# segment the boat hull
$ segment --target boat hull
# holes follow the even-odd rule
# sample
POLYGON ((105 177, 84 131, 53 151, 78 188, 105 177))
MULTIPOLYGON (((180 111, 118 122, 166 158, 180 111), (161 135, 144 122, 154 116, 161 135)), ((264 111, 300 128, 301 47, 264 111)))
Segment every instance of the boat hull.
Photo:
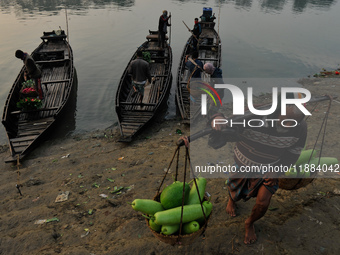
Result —
POLYGON ((147 41, 143 43, 133 55, 128 64, 120 80, 116 95, 116 107, 115 107, 118 118, 118 122, 121 135, 119 142, 131 142, 135 137, 167 108, 167 103, 172 82, 171 65, 172 67, 172 51, 170 46, 163 48, 158 47, 157 32, 150 32, 150 36, 147 36, 147 41), (134 92, 131 78, 128 73, 128 68, 131 62, 135 59, 138 50, 150 53, 150 68, 151 76, 155 77, 155 81, 145 86, 145 89, 143 101, 143 106, 140 106, 139 95, 133 97, 133 92, 134 92))
MULTIPOLYGON (((191 46, 194 39, 192 35, 187 41, 184 47, 181 57, 177 73, 176 88, 176 107, 177 111, 182 118, 184 122, 188 123, 198 117, 200 110, 200 97, 193 105, 190 99, 190 94, 188 88, 188 83, 190 80, 191 75, 188 69, 185 64, 185 59, 187 55, 191 55, 193 51, 191 46)), ((203 65, 208 62, 212 63, 216 67, 221 67, 221 41, 218 33, 214 30, 215 22, 200 22, 202 28, 202 32, 199 39, 198 48, 199 55, 198 59, 202 61, 203 65)), ((209 82, 209 75, 202 76, 202 80, 209 82)))
POLYGON ((75 87, 75 78, 74 80, 75 70, 73 64, 73 53, 71 48, 66 39, 66 35, 63 33, 57 36, 54 32, 45 32, 41 39, 44 41, 30 54, 42 71, 41 80, 41 85, 43 93, 42 106, 40 109, 32 110, 25 110, 17 108, 17 102, 24 97, 20 92, 24 78, 24 66, 20 71, 10 91, 5 104, 2 120, 2 122, 6 130, 10 151, 10 156, 4 161, 11 162, 21 160, 27 155, 43 141, 47 134, 62 115, 69 101, 71 94, 75 87))

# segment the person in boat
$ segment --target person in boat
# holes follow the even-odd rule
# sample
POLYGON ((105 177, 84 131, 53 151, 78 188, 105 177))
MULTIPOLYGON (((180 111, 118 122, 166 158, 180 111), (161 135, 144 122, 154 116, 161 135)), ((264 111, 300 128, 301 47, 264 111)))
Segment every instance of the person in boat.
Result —
POLYGON ((185 64, 189 70, 192 79, 193 78, 201 78, 201 73, 203 70, 203 64, 198 58, 199 55, 197 51, 195 51, 192 53, 192 57, 190 60, 189 55, 186 55, 185 60, 185 64))
POLYGON ((164 48, 166 44, 165 40, 165 36, 167 33, 167 27, 172 25, 170 23, 169 25, 169 20, 171 17, 171 15, 167 16, 167 14, 168 14, 166 10, 164 10, 162 15, 161 15, 159 19, 158 30, 158 47, 160 47, 164 48))
POLYGON ((198 58, 199 55, 197 51, 196 51, 192 53, 192 58, 190 58, 188 54, 185 57, 185 64, 186 66, 189 70, 189 77, 187 85, 187 89, 190 95, 189 98, 191 102, 195 104, 197 100, 197 97, 200 97, 201 91, 196 89, 199 85, 201 81, 201 74, 203 71, 203 64, 198 58))
POLYGON ((198 50, 197 46, 199 38, 202 32, 201 24, 199 24, 198 18, 195 18, 194 22, 194 26, 192 30, 191 31, 195 37, 193 39, 193 50, 196 51, 198 50))
POLYGON ((34 60, 28 53, 22 51, 22 50, 18 50, 14 53, 17 58, 22 60, 25 66, 24 76, 24 80, 26 81, 30 79, 34 80, 35 84, 35 88, 39 95, 40 100, 41 99, 43 98, 40 77, 41 79, 41 71, 37 64, 36 64, 34 60))
POLYGON ((211 78, 216 79, 223 79, 222 74, 222 70, 219 68, 215 67, 212 63, 208 62, 209 63, 204 64, 203 69, 205 72, 209 74, 211 78))
MULTIPOLYGON (((222 73, 222 70, 219 68, 214 66, 212 63, 209 62, 204 64, 203 69, 206 73, 210 75, 210 84, 213 88, 215 85, 216 84, 224 84, 222 73)), ((213 101, 211 101, 211 102, 208 113, 208 117, 214 114, 218 111, 220 104, 215 105, 213 101)), ((215 89, 218 94, 222 100, 224 96, 224 89, 215 89)))
POLYGON ((143 59, 143 52, 139 49, 136 54, 136 59, 131 62, 128 68, 128 72, 132 77, 132 83, 134 92, 133 93, 133 97, 137 94, 141 95, 140 96, 140 104, 142 105, 144 94, 144 88, 147 84, 147 82, 151 83, 152 79, 151 80, 150 68, 149 63, 143 59))
MULTIPOLYGON (((216 84, 224 84, 222 72, 223 71, 219 68, 214 66, 212 63, 209 62, 204 64, 203 69, 206 73, 210 75, 211 80, 210 82, 213 87, 216 84)), ((216 89, 216 90, 222 99, 224 95, 224 89, 216 89)))
MULTIPOLYGON (((279 119, 275 124, 261 127, 246 127, 239 130, 236 144, 234 148, 234 157, 236 169, 247 166, 258 166, 260 169, 263 165, 282 166, 291 166, 296 162, 305 144, 307 135, 307 123, 303 120, 304 114, 294 105, 287 105, 286 115, 282 115, 280 107, 271 115, 266 119, 279 119), (289 119, 297 121, 289 123, 287 120, 283 127, 280 123, 285 119, 289 119)), ((242 199, 246 201, 252 197, 256 197, 256 202, 249 217, 245 220, 245 236, 244 243, 249 244, 254 243, 257 239, 255 232, 254 223, 264 216, 269 206, 272 195, 278 190, 278 176, 264 175, 260 178, 246 175, 242 178, 232 178, 232 174, 227 182, 229 197, 226 212, 232 217, 236 217, 236 202, 242 199)), ((209 141, 211 146, 215 142, 215 148, 222 147, 230 138, 228 138, 220 132, 215 138, 209 141)), ((226 128, 228 125, 213 125, 215 119, 225 118, 222 113, 218 113, 212 118, 211 125, 214 131, 218 132, 226 128)), ((232 139, 236 139, 234 135, 232 139)))
POLYGON ((204 14, 200 16, 202 22, 214 22, 214 21, 216 18, 214 13, 212 16, 209 16, 204 14))

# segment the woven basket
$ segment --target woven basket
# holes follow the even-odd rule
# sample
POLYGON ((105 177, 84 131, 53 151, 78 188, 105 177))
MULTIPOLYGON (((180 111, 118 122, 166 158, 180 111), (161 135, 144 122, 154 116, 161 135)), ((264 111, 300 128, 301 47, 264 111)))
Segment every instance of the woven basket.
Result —
MULTIPOLYGON (((193 243, 195 239, 203 234, 206 229, 207 225, 208 224, 203 225, 199 230, 191 234, 187 235, 180 235, 182 236, 176 235, 164 235, 155 231, 151 229, 148 219, 146 219, 147 225, 153 235, 161 241, 168 244, 173 245, 189 245, 193 243)), ((208 218, 207 217, 207 224, 210 217, 211 213, 208 218)))
POLYGON ((306 186, 314 180, 315 175, 311 175, 312 178, 280 178, 279 181, 279 188, 286 190, 295 190, 306 186))
MULTIPOLYGON (((151 229, 148 219, 146 219, 146 222, 148 227, 154 236, 163 242, 172 245, 189 245, 193 243, 195 239, 203 234, 207 227, 208 222, 212 213, 212 211, 207 219, 206 224, 204 225, 197 231, 188 235, 164 235, 155 231, 151 229)), ((157 196, 155 196, 154 200, 159 202, 159 198, 160 194, 157 196)), ((204 197, 204 201, 208 200, 206 199, 208 198, 204 197)))

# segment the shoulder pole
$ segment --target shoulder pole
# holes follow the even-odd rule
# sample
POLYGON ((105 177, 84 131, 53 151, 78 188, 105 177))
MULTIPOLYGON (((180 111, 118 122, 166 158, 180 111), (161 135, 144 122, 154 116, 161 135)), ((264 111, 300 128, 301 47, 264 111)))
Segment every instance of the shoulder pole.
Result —
MULTIPOLYGON (((171 45, 171 25, 172 25, 170 21, 169 37, 169 45, 171 45)), ((168 14, 170 15, 170 19, 169 19, 171 22, 171 12, 168 14)))
MULTIPOLYGON (((214 131, 211 127, 207 128, 199 131, 187 137, 188 141, 191 142, 197 139, 207 135, 214 131)), ((308 103, 314 103, 329 100, 331 101, 339 97, 337 95, 329 96, 327 95, 323 95, 325 96, 320 96, 312 98, 308 103)), ((234 121, 239 121, 245 118, 248 118, 252 116, 257 116, 249 112, 242 116, 238 116, 230 118, 234 121)), ((236 135, 238 131, 232 128, 228 128, 220 132, 224 132, 225 134, 229 134, 236 135)), ((266 104, 262 106, 257 109, 268 109, 270 108, 272 104, 266 104)), ((178 142, 177 140, 177 145, 180 146, 184 145, 184 141, 183 140, 179 140, 178 142)))

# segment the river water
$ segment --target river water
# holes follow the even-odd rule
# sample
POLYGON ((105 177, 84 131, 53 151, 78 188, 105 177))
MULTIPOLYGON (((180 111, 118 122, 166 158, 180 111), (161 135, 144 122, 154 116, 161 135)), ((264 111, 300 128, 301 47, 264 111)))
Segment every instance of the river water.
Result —
MULTIPOLYGON (((222 41, 222 68, 224 77, 245 80, 255 78, 257 82, 271 78, 283 80, 289 83, 296 79, 306 77, 325 69, 339 69, 340 59, 339 45, 340 41, 340 4, 338 0, 189 0, 75 0, 56 0, 52 1, 36 0, 0 0, 0 31, 1 35, 0 46, 0 106, 2 110, 9 91, 22 65, 20 61, 14 57, 15 50, 21 49, 30 53, 38 46, 43 31, 55 30, 61 27, 69 32, 69 40, 74 52, 74 61, 78 77, 78 85, 75 118, 75 125, 71 131, 77 133, 107 128, 117 122, 114 104, 116 90, 123 71, 136 48, 144 42, 149 29, 157 31, 158 19, 165 8, 172 14, 172 25, 169 34, 173 51, 173 73, 174 79, 170 98, 167 118, 175 117, 174 90, 179 59, 186 40, 190 35, 182 21, 192 28, 194 18, 201 16, 203 7, 212 7, 216 17, 216 26, 222 41)), ((5 130, 0 128, 0 143, 6 143, 5 130)), ((271 91, 271 85, 259 86, 260 93, 271 91)))

